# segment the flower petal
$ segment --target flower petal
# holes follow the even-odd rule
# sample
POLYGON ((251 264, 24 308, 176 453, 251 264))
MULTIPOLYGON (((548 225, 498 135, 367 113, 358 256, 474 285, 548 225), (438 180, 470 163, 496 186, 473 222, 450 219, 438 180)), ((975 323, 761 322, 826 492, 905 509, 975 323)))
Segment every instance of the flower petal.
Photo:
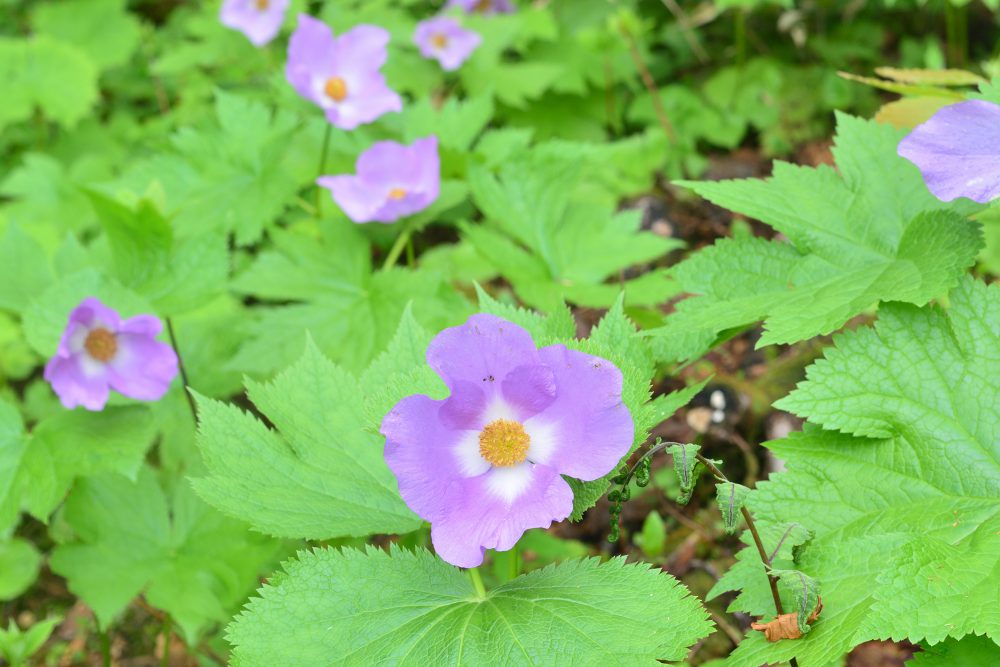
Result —
MULTIPOLYGON (((147 334, 122 332, 117 335, 118 350, 115 356, 108 364, 108 381, 112 389, 126 396, 140 400, 159 400, 167 391, 178 372, 178 362, 176 354, 171 346, 156 340, 147 334)), ((132 318, 131 322, 140 318, 132 318)), ((146 321, 141 325, 149 325, 146 321)))
POLYGON ((302 97, 316 102, 313 89, 313 75, 331 75, 334 62, 334 39, 332 31, 325 23, 306 14, 299 14, 297 26, 289 41, 286 66, 286 78, 302 97))
POLYGON ((555 344, 538 351, 542 361, 554 371, 558 388, 556 400, 546 409, 523 424, 531 439, 528 456, 531 461, 551 466, 563 474, 587 481, 599 478, 608 473, 631 448, 634 436, 634 424, 628 409, 622 401, 623 375, 613 364, 603 359, 555 344))
POLYGON ((550 367, 543 365, 524 365, 516 368, 505 377, 501 384, 501 390, 504 401, 515 410, 517 420, 523 422, 541 412, 551 405, 557 396, 557 385, 554 371, 550 367))
POLYGON ((335 176, 323 176, 317 179, 317 184, 330 190, 333 198, 336 203, 354 223, 365 223, 373 221, 385 198, 385 193, 379 189, 375 189, 356 176, 350 175, 337 175, 335 176))
POLYGON ((454 392, 455 383, 464 380, 481 386, 489 399, 499 392, 499 385, 508 374, 519 366, 540 364, 539 354, 528 332, 515 324, 489 314, 475 314, 470 317, 465 324, 443 330, 433 340, 427 350, 427 362, 454 392))
POLYGON ((449 512, 463 493, 463 481, 470 471, 469 465, 474 462, 468 455, 469 432, 449 428, 437 417, 442 403, 422 395, 414 395, 403 399, 385 416, 379 430, 386 438, 384 453, 385 460, 397 479, 400 493, 407 505, 424 520, 435 522, 449 512))
POLYGON ((387 46, 390 40, 390 34, 386 29, 373 25, 363 24, 356 26, 335 39, 334 52, 334 58, 345 64, 349 63, 352 69, 367 69, 371 71, 378 70, 385 64, 387 57, 387 46))
POLYGON ((980 100, 970 100, 942 108, 927 121, 917 127, 899 143, 898 154, 911 161, 919 168, 930 191, 942 201, 950 201, 962 196, 983 204, 1000 196, 1000 105, 980 100))
POLYGON ((511 468, 494 468, 484 475, 463 481, 464 491, 448 509, 448 513, 432 524, 431 536, 436 551, 441 558, 459 567, 475 567, 481 564, 485 549, 509 550, 526 531, 532 528, 547 528, 552 522, 564 520, 572 512, 573 494, 569 486, 555 470, 547 466, 525 463, 511 468))
POLYGON ((49 382, 64 407, 72 409, 80 405, 91 411, 101 411, 108 400, 109 390, 106 367, 101 364, 89 362, 81 356, 64 357, 56 355, 45 366, 44 379, 49 382))

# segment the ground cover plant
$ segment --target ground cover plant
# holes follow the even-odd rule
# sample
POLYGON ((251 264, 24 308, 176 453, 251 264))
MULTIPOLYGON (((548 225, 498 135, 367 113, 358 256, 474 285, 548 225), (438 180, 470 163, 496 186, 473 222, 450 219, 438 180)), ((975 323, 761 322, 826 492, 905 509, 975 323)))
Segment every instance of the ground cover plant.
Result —
POLYGON ((865 665, 974 666, 1000 664, 1000 24, 996 2, 854 2, 607 0, 225 0, 198 4, 157 0, 19 1, 0 3, 0 665, 240 666, 413 665, 865 665))

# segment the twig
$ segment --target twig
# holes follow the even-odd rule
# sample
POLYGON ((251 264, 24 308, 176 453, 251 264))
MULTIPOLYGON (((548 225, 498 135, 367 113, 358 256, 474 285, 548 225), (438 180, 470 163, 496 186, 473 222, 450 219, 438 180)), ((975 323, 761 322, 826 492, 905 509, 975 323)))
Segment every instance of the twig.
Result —
POLYGON ((690 19, 677 3, 676 0, 662 0, 663 3, 672 14, 680 27, 683 35, 699 62, 703 64, 708 62, 709 58, 697 37, 694 33, 690 19))
POLYGON ((664 107, 655 81, 642 58, 634 37, 629 30, 623 23, 619 22, 619 29, 626 42, 632 59, 648 92, 650 93, 655 112, 659 122, 672 145, 677 142, 675 129, 668 116, 664 107))
MULTIPOLYGON (((326 123, 317 173, 317 177, 322 177, 325 169, 326 162, 329 144, 332 128, 332 124, 326 123)), ((322 200, 323 188, 317 184, 315 210, 317 218, 320 218, 322 214, 322 200)))
POLYGON ((184 387, 183 390, 185 395, 196 427, 198 423, 197 408, 193 397, 190 391, 190 384, 182 356, 173 327, 172 321, 169 317, 165 319, 170 340, 178 359, 178 366, 184 387))

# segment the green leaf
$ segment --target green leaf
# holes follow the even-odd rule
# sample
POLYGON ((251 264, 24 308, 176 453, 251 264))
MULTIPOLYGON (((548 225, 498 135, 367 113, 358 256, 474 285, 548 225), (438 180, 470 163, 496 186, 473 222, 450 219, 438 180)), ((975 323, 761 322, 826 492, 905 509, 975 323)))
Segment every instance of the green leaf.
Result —
POLYGON ((658 512, 652 511, 646 516, 640 533, 634 536, 635 543, 640 547, 647 558, 654 559, 658 556, 663 553, 665 547, 667 535, 664 523, 662 518, 658 512))
POLYGON ((679 483, 679 495, 676 502, 684 506, 690 500, 699 477, 704 468, 696 457, 700 449, 700 445, 690 444, 676 444, 667 447, 666 451, 671 454, 673 461, 673 467, 679 483))
POLYGON ((987 665, 996 664, 1000 659, 1000 647, 986 636, 969 635, 960 640, 950 639, 935 645, 921 645, 921 651, 915 654, 912 660, 908 662, 908 667, 949 667, 987 665))
POLYGON ((30 433, 26 432, 19 414, 11 404, 0 399, 0 534, 13 525, 23 508, 44 523, 61 501, 77 477, 112 471, 134 477, 153 438, 154 425, 149 410, 144 406, 122 407, 109 407, 98 414, 81 410, 60 412, 39 422, 30 433))
POLYGON ((98 97, 96 68, 86 55, 73 46, 42 35, 29 39, 0 38, 0 80, 4 81, 4 102, 0 107, 0 129, 11 123, 29 120, 37 109, 42 116, 70 129, 88 113, 98 97))
POLYGON ((325 358, 311 343, 300 360, 268 384, 247 383, 248 395, 258 409, 278 430, 273 430, 239 408, 199 397, 200 427, 198 441, 209 474, 193 481, 193 486, 206 501, 227 514, 250 522, 256 529, 275 536, 318 539, 386 533, 404 533, 418 528, 420 521, 401 500, 395 480, 382 456, 382 437, 368 430, 361 387, 354 377, 325 358))
POLYGON ((656 333, 667 338, 668 355, 678 360, 699 357, 727 330, 744 328, 763 318, 766 330, 759 344, 790 343, 835 331, 856 314, 883 301, 902 301, 920 306, 951 288, 974 260, 982 242, 979 226, 964 216, 976 209, 970 202, 945 204, 930 195, 916 167, 895 155, 901 132, 884 125, 840 115, 835 153, 839 172, 824 166, 814 170, 776 162, 772 179, 692 183, 686 184, 712 202, 766 222, 789 239, 789 243, 746 238, 722 240, 675 266, 674 275, 683 290, 699 296, 684 300, 656 333))
POLYGON ((372 272, 369 245, 355 225, 324 225, 319 239, 304 233, 272 232, 275 250, 262 252, 252 266, 235 281, 236 290, 263 300, 293 302, 289 305, 256 308, 256 319, 245 325, 249 337, 229 366, 234 369, 260 375, 268 375, 294 362, 302 352, 303 331, 308 331, 322 352, 351 371, 359 373, 385 348, 396 332, 401 317, 408 304, 419 323, 432 331, 459 323, 470 309, 467 301, 448 284, 440 274, 422 269, 395 268, 389 271, 372 272))
POLYGON ((0 628, 0 654, 6 661, 15 666, 28 664, 26 663, 46 642, 54 629, 62 619, 58 617, 52 617, 33 625, 25 631, 21 631, 13 619, 9 619, 7 631, 0 628))
POLYGON ((126 63, 138 44, 140 37, 140 22, 125 10, 125 0, 74 0, 73 3, 40 4, 34 12, 32 23, 38 33, 51 36, 80 48, 101 70, 126 63))
POLYGON ((229 261, 225 235, 220 231, 203 233, 175 240, 169 224, 150 200, 144 198, 133 208, 95 192, 91 192, 90 199, 108 238, 114 261, 115 274, 120 281, 152 301, 163 314, 173 315, 197 308, 223 290, 228 273, 229 261))
POLYGON ((9 540, 0 540, 0 600, 11 600, 16 598, 31 586, 37 578, 41 563, 41 556, 32 543, 20 538, 14 538, 9 540))
POLYGON ((264 104, 221 91, 216 94, 216 122, 207 127, 181 129, 171 138, 172 150, 158 155, 133 167, 119 184, 142 196, 154 182, 166 193, 166 207, 164 211, 180 237, 211 231, 233 233, 238 244, 247 245, 257 241, 265 229, 273 225, 299 189, 316 176, 313 172, 306 173, 295 160, 292 145, 299 126, 295 115, 286 111, 274 112, 264 104))
POLYGON ((32 298, 38 295, 51 284, 53 277, 49 259, 41 245, 18 226, 10 223, 0 241, 0 307, 16 312, 21 312, 32 298))
POLYGON ((66 502, 65 519, 75 533, 75 538, 57 546, 51 557, 52 570, 67 578, 70 589, 93 609, 102 628, 106 628, 134 597, 143 592, 148 602, 172 615, 188 641, 193 643, 209 625, 226 619, 257 583, 261 570, 273 563, 281 543, 250 532, 244 524, 225 518, 198 500, 185 484, 180 484, 169 494, 163 491, 150 468, 143 468, 134 482, 115 475, 91 477, 80 481, 66 502))
POLYGON ((490 96, 481 96, 460 102, 456 97, 449 98, 440 108, 435 108, 430 97, 425 97, 416 103, 407 107, 403 117, 404 140, 408 143, 420 138, 435 135, 440 139, 442 148, 458 151, 467 151, 492 118, 494 106, 490 96))
POLYGON ((308 667, 329 665, 332 656, 344 664, 469 665, 495 664, 499 657, 506 665, 554 665, 655 664, 655 659, 678 660, 684 658, 689 646, 712 630, 703 609, 674 578, 643 564, 627 565, 621 557, 602 564, 596 559, 565 562, 514 579, 478 597, 469 579, 461 571, 431 556, 428 551, 407 552, 393 546, 389 554, 370 547, 365 551, 325 549, 299 553, 228 628, 228 639, 235 647, 232 657, 234 667, 289 665, 308 667))
POLYGON ((751 489, 739 484, 728 482, 716 484, 717 500, 727 534, 735 534, 742 517, 741 510, 751 489))
POLYGON ((804 634, 808 633, 811 629, 807 622, 809 617, 818 606, 820 589, 819 583, 814 579, 797 570, 785 570, 773 569, 772 574, 779 578, 778 587, 784 592, 786 596, 794 601, 793 607, 796 611, 798 628, 804 634))
POLYGON ((835 346, 807 371, 807 380, 777 405, 811 421, 803 432, 767 445, 788 467, 752 494, 750 503, 760 524, 800 521, 814 530, 815 536, 794 567, 823 583, 824 613, 804 639, 767 645, 762 638, 750 637, 732 656, 735 665, 757 665, 797 657, 806 664, 828 664, 866 640, 888 638, 935 643, 972 634, 1000 635, 1000 620, 993 603, 1000 594, 1000 508, 995 497, 1000 484, 1000 422, 995 418, 1000 392, 1000 286, 987 286, 967 276, 950 295, 950 309, 892 304, 883 307, 877 324, 835 337, 835 346))

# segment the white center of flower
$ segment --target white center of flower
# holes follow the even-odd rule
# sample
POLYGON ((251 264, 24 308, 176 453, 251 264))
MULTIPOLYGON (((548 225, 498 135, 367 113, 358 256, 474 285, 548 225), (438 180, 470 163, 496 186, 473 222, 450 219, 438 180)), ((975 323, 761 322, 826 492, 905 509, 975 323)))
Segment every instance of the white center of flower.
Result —
POLYGON ((118 350, 118 345, 116 337, 112 332, 105 328, 101 327, 97 327, 89 332, 84 342, 84 348, 91 357, 96 360, 102 362, 108 362, 114 357, 118 350))
POLYGON ((516 421, 505 419, 498 419, 485 426, 479 435, 479 453, 489 463, 494 466, 501 467, 514 466, 526 461, 531 440, 523 425, 516 421))

